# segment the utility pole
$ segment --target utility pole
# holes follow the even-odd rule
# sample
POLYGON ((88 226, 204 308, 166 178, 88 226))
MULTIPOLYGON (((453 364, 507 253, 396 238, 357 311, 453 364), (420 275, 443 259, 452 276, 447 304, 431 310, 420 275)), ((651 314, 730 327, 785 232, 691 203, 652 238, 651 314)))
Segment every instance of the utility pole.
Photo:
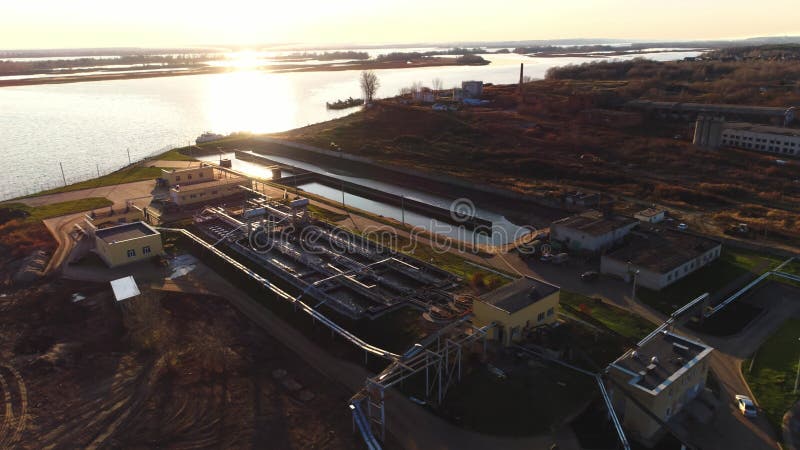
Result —
POLYGON ((129 161, 129 165, 133 164, 132 163, 131 160, 130 151, 128 147, 127 149, 127 153, 129 161))
POLYGON ((60 167, 62 175, 62 179, 63 179, 64 186, 67 186, 67 184, 64 171, 62 162, 59 162, 60 167))
POLYGON ((401 195, 401 214, 402 224, 405 225, 404 214, 405 213, 404 206, 404 195, 401 195))
POLYGON ((97 164, 96 162, 97 176, 100 177, 99 166, 98 162, 97 164))
MULTIPOLYGON (((798 382, 800 382, 800 357, 798 360, 798 364, 796 374, 796 378, 793 392, 796 394, 798 390, 798 382)), ((800 341, 800 338, 797 339, 800 341)))
POLYGON ((342 203, 342 207, 345 208, 345 200, 344 185, 342 180, 341 185, 342 203))

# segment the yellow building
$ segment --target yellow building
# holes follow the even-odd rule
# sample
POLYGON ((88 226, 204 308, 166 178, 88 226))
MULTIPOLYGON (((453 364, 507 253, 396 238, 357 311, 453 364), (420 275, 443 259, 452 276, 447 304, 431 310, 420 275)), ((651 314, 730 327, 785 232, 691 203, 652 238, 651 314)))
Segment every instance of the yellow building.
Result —
POLYGON ((139 261, 163 254, 163 247, 160 233, 142 221, 95 230, 95 251, 109 267, 117 267, 122 265, 139 261))
POLYGON ((187 185, 211 181, 217 178, 213 167, 208 165, 202 164, 201 166, 192 168, 180 169, 162 170, 162 179, 164 179, 167 186, 172 187, 179 185, 187 185))
POLYGON ((189 185, 178 185, 170 189, 170 195, 173 202, 180 206, 209 202, 213 200, 232 196, 243 193, 241 186, 252 188, 252 182, 249 178, 236 176, 218 179, 211 181, 189 185))
POLYGON ((474 318, 473 322, 475 326, 482 327, 493 322, 497 325, 490 331, 488 337, 498 340, 505 346, 521 339, 525 332, 540 326, 552 324, 556 321, 559 299, 560 287, 529 277, 525 277, 503 286, 477 299, 473 305, 474 318))
POLYGON ((637 344, 636 348, 627 352, 611 364, 607 370, 614 383, 607 383, 609 393, 617 415, 626 431, 645 443, 653 443, 660 437, 661 425, 641 408, 644 407, 664 422, 668 422, 703 391, 708 373, 708 356, 714 349, 701 343, 664 330, 652 334, 637 344))

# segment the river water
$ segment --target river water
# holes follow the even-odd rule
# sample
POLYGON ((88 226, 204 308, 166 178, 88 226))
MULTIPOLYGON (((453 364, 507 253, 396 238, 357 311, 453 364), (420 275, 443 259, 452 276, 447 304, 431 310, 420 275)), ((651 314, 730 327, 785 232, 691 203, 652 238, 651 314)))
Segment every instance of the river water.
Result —
MULTIPOLYGON (((273 73, 245 67, 240 70, 219 74, 8 87, 0 88, 0 151, 4 170, 0 172, 0 200, 19 196, 62 185, 62 173, 68 184, 109 172, 168 147, 190 144, 201 133, 209 130, 219 133, 246 131, 261 133, 282 131, 347 115, 356 109, 333 111, 325 108, 326 101, 360 96, 357 71, 273 73)), ((433 78, 440 78, 446 88, 459 85, 464 80, 475 79, 493 83, 515 83, 518 79, 519 62, 525 63, 525 74, 534 78, 542 78, 549 67, 598 60, 580 57, 534 58, 513 54, 485 55, 492 63, 486 66, 463 66, 376 70, 380 82, 379 97, 393 96, 401 89, 418 80, 429 86, 433 78)), ((697 51, 655 53, 643 55, 653 59, 669 60, 698 55, 697 51)))

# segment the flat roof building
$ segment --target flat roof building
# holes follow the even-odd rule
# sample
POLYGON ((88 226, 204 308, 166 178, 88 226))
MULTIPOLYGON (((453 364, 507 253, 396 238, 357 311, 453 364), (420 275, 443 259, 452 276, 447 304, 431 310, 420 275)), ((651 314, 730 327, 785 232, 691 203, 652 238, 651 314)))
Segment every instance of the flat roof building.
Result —
POLYGON ((135 222, 106 228, 94 230, 95 244, 95 251, 108 266, 112 268, 157 256, 163 254, 163 247, 160 233, 144 222, 135 222))
POLYGON ((633 232, 629 241, 623 247, 601 256, 601 273, 612 275, 630 281, 633 271, 638 270, 637 284, 650 289, 660 290, 698 270, 719 258, 721 251, 721 242, 712 239, 671 230, 662 230, 655 232, 633 232))
POLYGON ((219 178, 215 172, 214 167, 206 164, 200 164, 202 166, 184 169, 162 169, 162 178, 167 186, 172 187, 179 185, 187 185, 206 182, 219 178))
POLYGON ((174 203, 180 206, 186 206, 232 196, 243 192, 240 186, 248 188, 252 188, 252 182, 248 177, 231 176, 227 178, 215 179, 205 182, 188 185, 176 185, 170 189, 170 196, 174 203))
POLYGON ((634 214, 634 218, 642 222, 651 223, 653 224, 658 223, 664 220, 666 213, 665 209, 653 208, 648 208, 634 214))
POLYGON ((608 248, 619 242, 638 224, 638 220, 629 217, 616 215, 612 216, 607 216, 597 210, 591 210, 579 214, 558 220, 552 223, 550 229, 550 239, 567 247, 572 250, 595 252, 608 248))
POLYGON ((559 302, 560 288, 554 285, 529 277, 525 277, 507 284, 480 297, 473 303, 474 322, 475 326, 482 327, 494 322, 496 326, 490 331, 489 337, 498 340, 504 345, 509 345, 514 342, 521 340, 526 332, 534 328, 554 323, 557 318, 556 314, 559 302))
POLYGON ((708 357, 714 349, 702 343, 678 335, 666 330, 653 333, 608 366, 607 373, 616 383, 608 385, 608 391, 618 417, 628 432, 646 442, 654 440, 662 426, 628 397, 633 397, 640 404, 666 423, 700 394, 705 386, 708 369, 708 357))

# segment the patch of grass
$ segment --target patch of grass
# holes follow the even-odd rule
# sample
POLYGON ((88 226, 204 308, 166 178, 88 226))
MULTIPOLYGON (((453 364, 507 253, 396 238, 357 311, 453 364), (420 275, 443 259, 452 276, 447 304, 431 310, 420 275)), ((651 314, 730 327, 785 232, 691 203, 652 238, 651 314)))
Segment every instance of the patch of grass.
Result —
POLYGON ((637 292, 638 299, 657 310, 669 315, 676 309, 702 294, 708 292, 713 294, 747 273, 751 273, 755 276, 775 267, 781 262, 780 258, 765 254, 737 249, 724 249, 719 259, 711 264, 687 276, 676 283, 660 291, 656 291, 645 288, 639 288, 637 292))
POLYGON ((800 319, 788 319, 759 349, 756 354, 752 369, 748 371, 751 361, 746 361, 742 364, 744 375, 758 403, 777 432, 781 429, 782 418, 785 412, 799 399, 800 395, 793 393, 794 385, 800 350, 800 319))
POLYGON ((24 213, 26 222, 38 222, 42 220, 54 217, 111 206, 114 203, 105 198, 99 197, 91 197, 80 199, 33 207, 20 203, 9 203, 0 205, 0 209, 6 209, 12 211, 21 211, 24 213))
POLYGON ((335 223, 342 221, 348 218, 348 215, 343 213, 338 213, 325 208, 320 207, 309 203, 308 208, 309 212, 311 212, 312 216, 320 220, 335 223))
POLYGON ((33 194, 27 197, 34 197, 56 193, 67 192, 85 189, 101 187, 146 180, 153 180, 161 175, 162 169, 154 167, 139 167, 137 166, 117 171, 101 177, 76 183, 62 187, 48 190, 33 194))
POLYGON ((450 389, 442 407, 442 413, 451 421, 465 428, 494 435, 522 436, 547 432, 575 411, 597 391, 594 382, 590 377, 568 369, 553 366, 535 367, 521 366, 507 372, 507 378, 501 379, 491 373, 484 367, 477 368, 450 389))
POLYGON ((152 158, 155 160, 172 161, 195 161, 195 158, 184 153, 186 150, 185 146, 182 148, 175 148, 152 158))
POLYGON ((655 328, 653 324, 637 315, 620 308, 602 302, 580 294, 562 290, 560 294, 560 301, 561 307, 568 310, 583 320, 588 319, 596 325, 602 326, 626 338, 637 341, 647 335, 655 328))

